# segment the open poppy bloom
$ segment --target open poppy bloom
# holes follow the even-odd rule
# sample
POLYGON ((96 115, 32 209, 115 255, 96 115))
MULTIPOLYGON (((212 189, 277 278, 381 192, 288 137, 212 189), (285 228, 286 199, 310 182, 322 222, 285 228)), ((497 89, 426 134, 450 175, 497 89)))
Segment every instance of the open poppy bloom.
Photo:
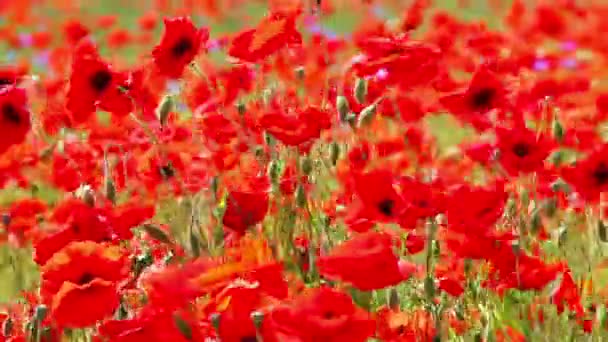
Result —
POLYGON ((124 116, 130 113, 133 106, 132 101, 125 92, 128 87, 128 75, 114 71, 111 66, 99 58, 96 54, 82 52, 75 55, 72 65, 72 72, 67 97, 66 107, 71 112, 72 118, 75 123, 82 123, 88 120, 94 112, 98 108, 109 112, 118 116, 124 116))
POLYGON ((248 228, 252 227, 263 220, 268 210, 269 202, 269 198, 267 193, 263 191, 255 192, 249 192, 233 190, 228 193, 226 201, 226 209, 222 221, 225 226, 237 234, 244 234, 248 228))
POLYGON ((491 119, 487 115, 489 111, 496 109, 503 109, 506 105, 506 91, 502 82, 497 75, 486 66, 481 66, 474 74, 469 84, 468 89, 463 92, 445 96, 440 99, 441 104, 451 113, 463 121, 471 124, 478 130, 482 131, 491 127, 491 119))
POLYGON ((197 29, 189 18, 183 17, 169 19, 169 18, 164 19, 165 30, 160 42, 154 49, 152 53, 155 64, 161 74, 171 78, 179 78, 182 74, 184 69, 194 58, 198 54, 200 47, 208 41, 209 33, 207 29, 197 29))
POLYGON ((292 116, 286 113, 276 112, 267 113, 261 118, 260 123, 264 128, 276 138, 288 146, 298 146, 310 142, 320 137, 321 131, 331 128, 331 123, 328 114, 316 107, 307 107, 297 114, 292 116))
POLYGON ((321 287, 310 291, 295 299, 293 303, 275 308, 271 313, 269 319, 278 341, 320 341, 337 342, 341 341, 364 342, 375 332, 375 322, 361 309, 356 307, 348 295, 326 287, 321 287))
POLYGON ((594 151, 593 151, 584 159, 577 162, 576 165, 562 169, 562 175, 566 181, 572 185, 575 191, 579 193, 584 200, 591 202, 595 202, 599 201, 600 193, 608 190, 608 145, 604 144, 594 151))
POLYGON ((403 267, 400 267, 399 258, 394 254, 392 240, 390 236, 382 233, 368 232, 353 237, 337 247, 327 255, 319 257, 317 264, 320 274, 330 279, 343 281, 358 289, 366 291, 383 288, 397 284, 406 279, 411 274, 402 274, 403 267))
POLYGON ((260 22, 256 28, 247 30, 240 33, 232 40, 231 45, 228 52, 230 56, 235 57, 248 62, 256 62, 272 54, 289 45, 300 44, 302 40, 301 34, 295 29, 295 21, 299 11, 286 13, 278 12, 270 14, 269 16, 260 22))
POLYGON ((541 134, 538 134, 524 127, 518 127, 511 129, 496 127, 497 142, 497 146, 499 153, 499 160, 504 169, 511 175, 515 176, 540 170, 543 168, 544 161, 548 156, 554 146, 550 139, 541 134))
POLYGON ((27 107, 27 99, 25 90, 11 86, 0 89, 0 128, 3 133, 0 142, 0 153, 4 152, 13 145, 18 144, 24 141, 31 127, 30 113, 27 107))
POLYGON ((125 257, 117 246, 110 246, 88 241, 86 242, 73 242, 54 255, 41 269, 42 277, 41 295, 50 308, 55 322, 62 327, 79 328, 89 326, 102 319, 110 316, 119 305, 119 298, 117 290, 119 284, 128 274, 127 265, 125 257))

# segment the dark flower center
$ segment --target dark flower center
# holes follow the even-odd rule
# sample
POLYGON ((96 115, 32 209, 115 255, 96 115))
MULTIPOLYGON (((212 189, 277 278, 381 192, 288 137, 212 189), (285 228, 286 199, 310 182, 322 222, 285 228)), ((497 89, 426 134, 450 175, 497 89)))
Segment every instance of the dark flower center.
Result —
POLYGON ((523 158, 528 155, 529 155, 530 151, 530 149, 528 145, 524 143, 517 143, 514 145, 512 150, 515 155, 521 158, 523 158))
POLYGON ((472 106, 476 109, 482 109, 489 108, 495 95, 495 90, 491 88, 484 88, 479 90, 472 94, 471 102, 472 106))
POLYGON ((175 171, 170 162, 167 164, 159 168, 159 172, 161 176, 165 179, 168 179, 173 177, 174 175, 175 177, 175 171))
POLYGON ((87 272, 86 272, 78 279, 77 284, 79 285, 83 285, 89 283, 95 279, 95 276, 87 272))
POLYGON ((605 162, 601 162, 594 171, 593 176, 596 181, 597 185, 603 185, 607 183, 608 183, 608 167, 605 162))
POLYGON ((327 320, 330 320, 336 317, 335 313, 331 311, 325 311, 322 315, 323 318, 327 320))
POLYGON ((5 85, 9 85, 13 84, 13 81, 11 79, 7 78, 0 78, 0 87, 5 85))
POLYGON ((90 84, 93 89, 97 92, 100 93, 104 91, 110 85, 112 78, 112 77, 111 73, 106 70, 100 70, 93 74, 93 75, 90 80, 90 84))
POLYGON ((2 106, 2 115, 5 120, 11 123, 13 123, 17 125, 20 124, 22 120, 17 110, 12 104, 8 103, 2 106))
POLYGON ((397 327, 396 326, 395 333, 400 336, 405 333, 406 329, 404 325, 402 324, 397 327))
POLYGON ((240 338, 240 342, 257 342, 257 337, 255 336, 245 336, 240 338))
POLYGON ((182 37, 171 49, 171 52, 173 56, 177 58, 181 57, 188 52, 193 48, 192 40, 186 37, 182 37))
POLYGON ((383 214, 387 216, 392 216, 395 203, 392 199, 386 199, 378 203, 378 210, 383 214))

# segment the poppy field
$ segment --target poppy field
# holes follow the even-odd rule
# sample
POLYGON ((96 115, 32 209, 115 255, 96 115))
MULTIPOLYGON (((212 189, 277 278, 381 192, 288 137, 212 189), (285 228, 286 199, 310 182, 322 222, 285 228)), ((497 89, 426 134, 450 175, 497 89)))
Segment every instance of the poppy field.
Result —
POLYGON ((608 0, 581 0, 0 0, 0 342, 137 342, 598 341, 608 340, 608 25, 608 0))

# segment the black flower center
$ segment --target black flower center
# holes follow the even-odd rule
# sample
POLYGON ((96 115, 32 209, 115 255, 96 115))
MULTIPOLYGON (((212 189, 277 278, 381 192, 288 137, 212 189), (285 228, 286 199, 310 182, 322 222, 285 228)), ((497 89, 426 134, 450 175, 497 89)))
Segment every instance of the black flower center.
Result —
POLYGON ((1 86, 10 85, 14 83, 11 79, 7 78, 0 78, 0 88, 1 86))
POLYGON ((330 320, 336 317, 335 313, 331 311, 325 311, 322 315, 323 318, 327 320, 330 320))
POLYGON ((175 43, 171 49, 171 52, 173 56, 177 58, 181 57, 188 52, 193 49, 193 45, 192 40, 186 37, 183 37, 175 43))
POLYGON ((387 216, 392 216, 395 203, 392 199, 386 199, 378 203, 378 210, 383 214, 387 216))
POLYGON ((483 88, 472 94, 471 102, 472 106, 476 109, 484 109, 489 108, 496 93, 494 89, 490 88, 483 88))
POLYGON ((240 338, 240 342, 256 342, 258 341, 256 336, 245 336, 240 338))
POLYGON ((2 115, 5 120, 9 122, 17 125, 21 123, 23 121, 22 120, 17 109, 12 104, 8 103, 2 106, 2 115))
POLYGON ((90 84, 93 89, 97 92, 100 93, 107 89, 107 88, 110 84, 112 79, 112 76, 110 72, 106 70, 100 70, 93 74, 93 75, 90 79, 90 84))
POLYGON ((523 158, 530 154, 530 149, 528 145, 524 143, 517 143, 513 146, 512 150, 515 155, 521 158, 523 158))
POLYGON ((605 162, 601 162, 597 167, 593 173, 593 176, 595 180, 598 185, 603 185, 607 183, 608 183, 608 167, 605 162))
POLYGON ((172 163, 169 163, 165 165, 160 167, 159 170, 160 175, 165 179, 168 179, 173 177, 174 175, 175 177, 175 171, 171 164, 172 163))
POLYGON ((89 283, 95 279, 95 276, 87 272, 86 272, 78 279, 77 284, 79 285, 83 285, 89 283))

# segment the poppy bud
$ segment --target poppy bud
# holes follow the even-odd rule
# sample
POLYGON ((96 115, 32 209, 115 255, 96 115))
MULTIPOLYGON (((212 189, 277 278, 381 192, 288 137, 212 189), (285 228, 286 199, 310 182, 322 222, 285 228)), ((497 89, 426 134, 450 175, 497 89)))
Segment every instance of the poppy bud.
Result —
POLYGON ((76 191, 76 197, 80 198, 83 202, 92 207, 93 206, 95 205, 95 197, 94 192, 90 186, 85 184, 82 184, 76 191))
POLYGON ((253 311, 250 316, 257 330, 258 329, 259 329, 263 323, 264 315, 262 312, 258 311, 253 311))
POLYGON ((563 225, 560 225, 559 229, 558 227, 558 246, 563 246, 566 244, 568 236, 567 226, 563 225))
POLYGON ((425 278, 424 285, 425 295, 426 293, 427 298, 433 298, 435 294, 435 286, 434 279, 430 276, 425 278))
POLYGON ((296 201, 296 205, 299 207, 305 207, 305 206, 307 202, 306 193, 304 187, 303 188, 302 184, 298 184, 297 188, 296 189, 295 197, 296 201))
POLYGON ((157 114, 159 121, 163 127, 164 126, 165 126, 167 122, 168 117, 170 113, 173 109, 174 105, 173 97, 170 95, 166 95, 163 99, 157 109, 157 114))
POLYGON ((304 67, 298 67, 296 68, 295 69, 295 74, 297 79, 299 80, 303 80, 305 75, 305 71, 304 67))
POLYGON ((313 164, 310 158, 307 157, 303 157, 301 160, 300 164, 301 170, 305 175, 309 175, 312 172, 313 168, 313 164))
POLYGON ((2 325, 2 332, 4 337, 9 337, 12 333, 14 325, 12 318, 8 317, 9 318, 6 318, 2 325))
POLYGON ((262 94, 262 98, 264 105, 269 106, 272 100, 273 94, 273 90, 268 88, 264 89, 262 94))
POLYGON ((564 159, 564 155, 563 151, 559 150, 557 150, 550 154, 548 158, 551 164, 552 164, 557 167, 558 167, 563 163, 564 159))
POLYGON ((395 288, 391 288, 388 293, 387 303, 388 307, 394 310, 398 309, 400 306, 400 300, 399 295, 396 289, 395 288))
POLYGON ((563 138, 564 134, 564 130, 562 125, 559 121, 557 117, 555 117, 552 123, 552 134, 553 136, 557 142, 561 142, 563 138))
POLYGON ((270 134, 266 132, 264 134, 264 140, 267 146, 273 146, 275 142, 275 141, 274 137, 270 134))
POLYGON ((105 195, 108 200, 110 200, 114 205, 116 202, 116 188, 112 179, 107 178, 109 179, 106 179, 104 189, 105 187, 105 195))
POLYGON ((10 214, 6 213, 5 213, 3 214, 2 215, 2 223, 6 226, 10 225, 11 221, 11 217, 10 214))
POLYGON ((210 187, 212 192, 214 196, 217 196, 217 193, 219 185, 219 180, 217 176, 214 176, 211 180, 211 182, 210 187))
POLYGON ((542 224, 540 215, 540 211, 536 210, 534 210, 531 216, 530 223, 530 229, 532 233, 536 234, 539 230, 540 229, 542 224))
POLYGON ((193 256, 196 257, 200 256, 201 246, 200 240, 198 236, 195 233, 193 229, 191 229, 189 238, 190 242, 191 251, 193 256))
POLYGON ((244 103, 237 103, 236 105, 237 111, 240 115, 244 115, 246 110, 246 107, 244 103))
POLYGON ((356 101, 360 104, 364 103, 366 98, 367 92, 367 82, 366 80, 362 78, 358 78, 355 84, 354 93, 356 101))
POLYGON ((551 184, 551 187, 552 191, 557 192, 563 192, 567 194, 570 193, 570 189, 569 185, 562 180, 560 179, 557 180, 551 184))
POLYGON ((46 316, 48 312, 48 309, 46 305, 42 304, 41 304, 37 306, 36 306, 33 317, 33 320, 37 323, 42 322, 46 316))
POLYGON ((357 127, 363 127, 369 125, 375 117, 377 107, 375 103, 371 105, 364 108, 359 114, 358 120, 357 123, 357 127))
POLYGON ((557 211, 557 202, 554 198, 550 198, 546 200, 545 201, 543 207, 545 215, 550 218, 554 216, 557 211))
POLYGON ((268 175, 270 179, 273 184, 277 184, 278 183, 281 169, 280 164, 276 160, 272 160, 269 164, 268 169, 268 175))
POLYGON ((598 223, 597 227, 598 231, 598 235, 600 239, 600 241, 604 242, 608 242, 608 233, 606 225, 603 222, 603 220, 599 220, 598 223))
POLYGON ((338 143, 334 142, 333 141, 330 145, 330 156, 331 164, 335 166, 339 157, 340 157, 340 147, 338 143))
POLYGON ((192 340, 192 329, 182 318, 177 315, 174 315, 174 319, 175 325, 183 336, 188 340, 192 340))
POLYGON ((336 101, 336 107, 338 111, 339 117, 339 119, 343 122, 345 122, 348 114, 350 110, 349 106, 348 101, 346 97, 339 95, 341 96, 337 96, 336 101))
POLYGON ((219 313, 214 313, 210 315, 209 319, 213 327, 216 331, 219 331, 221 316, 219 313))

